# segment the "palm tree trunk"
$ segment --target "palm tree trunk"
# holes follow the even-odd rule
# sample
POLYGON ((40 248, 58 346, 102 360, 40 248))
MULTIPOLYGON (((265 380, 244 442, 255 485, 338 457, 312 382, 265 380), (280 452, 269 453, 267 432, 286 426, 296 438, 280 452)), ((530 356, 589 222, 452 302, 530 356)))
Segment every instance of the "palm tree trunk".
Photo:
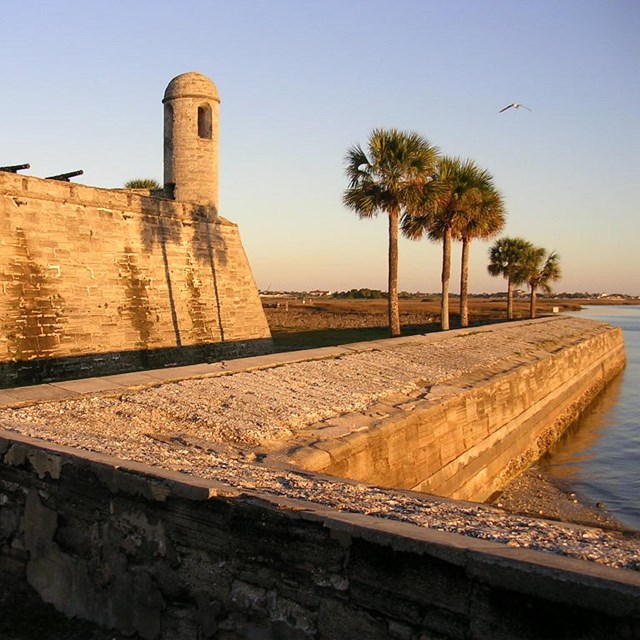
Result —
POLYGON ((399 336, 401 332, 400 327, 398 292, 398 223, 399 213, 396 209, 389 212, 389 228, 388 233, 389 237, 388 258, 388 320, 390 333, 392 337, 399 336))
POLYGON ((470 243, 468 239, 463 237, 462 242, 462 255, 461 264, 460 287, 460 321, 461 327, 468 327, 469 323, 468 312, 468 282, 469 260, 469 255, 470 243))
POLYGON ((452 233, 450 228, 446 228, 443 238, 443 251, 442 272, 441 276, 442 288, 441 311, 441 330, 449 330, 449 285, 450 277, 451 249, 452 233))
POLYGON ((530 318, 532 319, 536 317, 537 290, 536 286, 531 285, 530 304, 530 318))
POLYGON ((513 317, 513 285, 509 276, 508 281, 508 285, 507 308, 507 319, 512 321, 513 317))

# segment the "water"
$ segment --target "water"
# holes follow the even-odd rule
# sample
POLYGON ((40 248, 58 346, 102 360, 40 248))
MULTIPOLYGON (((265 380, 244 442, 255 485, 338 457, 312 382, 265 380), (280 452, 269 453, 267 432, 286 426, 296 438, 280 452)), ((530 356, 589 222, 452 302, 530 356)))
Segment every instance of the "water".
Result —
POLYGON ((632 527, 640 530, 640 305, 621 306, 586 306, 583 311, 571 315, 602 321, 622 328, 626 347, 627 365, 624 371, 612 381, 588 409, 575 429, 541 461, 540 466, 544 472, 566 481, 577 493, 593 503, 600 502, 619 520, 632 527))

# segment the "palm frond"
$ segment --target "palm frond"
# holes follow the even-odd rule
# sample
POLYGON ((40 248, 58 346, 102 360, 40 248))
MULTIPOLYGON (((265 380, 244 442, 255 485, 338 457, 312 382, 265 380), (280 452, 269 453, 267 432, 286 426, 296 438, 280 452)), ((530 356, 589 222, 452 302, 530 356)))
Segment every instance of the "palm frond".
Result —
POLYGON ((394 211, 403 212, 408 211, 415 212, 421 210, 421 187, 429 182, 433 174, 438 157, 438 149, 425 138, 414 132, 405 132, 394 129, 375 129, 370 135, 366 153, 358 144, 349 148, 345 157, 345 171, 349 182, 347 190, 343 193, 343 203, 361 217, 370 217, 378 213, 394 211))
POLYGON ((530 242, 518 237, 505 237, 496 241, 489 249, 489 262, 487 269, 490 275, 495 276, 502 276, 509 279, 515 284, 521 284, 527 280, 528 272, 526 266, 529 262, 530 258, 530 252, 535 248, 530 242))
POLYGON ((547 254, 546 249, 542 248, 536 247, 534 252, 531 254, 527 281, 532 288, 539 289, 549 294, 552 290, 550 283, 559 280, 561 276, 561 272, 558 253, 554 252, 547 254))
POLYGON ((402 215, 400 227, 402 234, 409 239, 417 240, 428 234, 430 222, 430 218, 428 214, 422 215, 402 215))

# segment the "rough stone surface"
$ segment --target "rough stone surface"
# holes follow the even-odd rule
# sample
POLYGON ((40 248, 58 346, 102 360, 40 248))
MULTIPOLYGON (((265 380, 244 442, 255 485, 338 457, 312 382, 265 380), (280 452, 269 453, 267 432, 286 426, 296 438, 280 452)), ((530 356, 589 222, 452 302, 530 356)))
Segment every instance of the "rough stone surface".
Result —
POLYGON ((305 469, 375 484, 417 490, 448 497, 484 501, 549 448, 592 397, 624 364, 624 349, 620 332, 600 323, 573 318, 552 318, 440 335, 428 335, 367 345, 345 347, 339 355, 311 361, 272 362, 265 368, 227 372, 224 364, 208 377, 158 385, 114 395, 86 396, 77 400, 47 403, 0 412, 0 426, 65 444, 100 450, 121 457, 139 457, 140 442, 146 442, 145 459, 163 466, 206 450, 248 461, 260 460, 269 466, 294 464, 305 469), (171 456, 150 453, 158 445, 172 450, 171 456))
MULTIPOLYGON (((577 371, 586 351, 607 352, 606 337, 617 333, 604 325, 572 319, 551 319, 465 332, 360 345, 314 354, 248 359, 249 370, 219 367, 207 377, 112 392, 106 389, 73 399, 0 409, 0 570, 25 576, 41 596, 69 616, 77 616, 140 638, 310 639, 343 637, 501 639, 583 638, 640 637, 640 548, 637 535, 507 514, 496 508, 344 480, 273 465, 287 443, 307 444, 311 433, 320 462, 337 454, 349 438, 354 452, 370 448, 369 438, 383 431, 380 421, 418 414, 429 395, 442 404, 443 423, 453 427, 469 413, 455 407, 460 396, 487 383, 487 374, 505 378, 568 354, 577 371)), ((494 394, 518 402, 519 385, 513 380, 494 394)), ((556 391, 561 398, 572 386, 569 380, 556 391)), ((606 379, 606 358, 599 369, 606 379)))
POLYGON ((201 73, 187 72, 172 79, 164 94, 164 186, 162 190, 111 190, 0 172, 0 387, 154 367, 168 366, 263 352, 272 347, 269 329, 236 225, 219 216, 218 193, 219 96, 215 84, 201 73))
MULTIPOLYGON (((298 640, 346 638, 545 639, 549 637, 607 639, 614 637, 639 638, 640 580, 637 573, 464 537, 389 519, 431 509, 429 500, 410 494, 402 494, 351 485, 362 497, 352 496, 342 512, 305 501, 268 497, 256 491, 236 492, 211 483, 211 497, 187 497, 192 479, 130 469, 121 463, 109 471, 107 462, 51 450, 60 460, 61 477, 40 476, 29 454, 0 465, 0 494, 8 497, 0 513, 0 571, 24 574, 42 598, 69 616, 81 617, 143 640, 189 640, 196 638, 298 640), (350 512, 376 495, 381 509, 388 509, 385 519, 350 512)), ((483 508, 434 501, 441 522, 457 512, 459 520, 478 528, 483 508)), ((509 530, 550 527, 550 523, 515 518, 506 524, 509 530)), ((345 491, 343 483, 309 479, 311 485, 324 484, 325 498, 345 491)), ((612 540, 597 530, 576 528, 573 537, 596 536, 601 547, 612 540)), ((492 515, 500 520, 497 510, 483 510, 492 515)))
POLYGON ((165 191, 170 184, 176 201, 193 202, 210 207, 214 215, 218 212, 219 166, 218 150, 219 144, 219 106, 220 100, 216 86, 210 79, 197 72, 187 72, 176 77, 169 83, 164 96, 164 177, 165 191))
MULTIPOLYGON (((0 410, 0 427, 12 432, 87 451, 223 482, 228 487, 304 500, 345 511, 354 511, 507 544, 511 547, 543 550, 612 566, 637 569, 640 557, 636 540, 594 529, 585 532, 572 526, 514 516, 480 505, 439 501, 429 496, 400 492, 308 474, 288 467, 274 468, 272 463, 282 461, 278 454, 296 440, 313 434, 317 444, 309 448, 321 465, 344 453, 345 445, 334 429, 347 438, 361 438, 363 451, 371 447, 368 439, 381 433, 377 422, 389 412, 419 414, 420 396, 457 400, 465 387, 486 383, 487 371, 522 366, 543 362, 576 349, 590 353, 589 342, 620 334, 606 325, 574 318, 553 318, 473 330, 347 347, 338 353, 322 351, 323 359, 299 361, 299 355, 289 354, 290 363, 269 356, 249 360, 257 369, 225 373, 224 367, 208 377, 133 389, 113 395, 88 395, 81 398, 0 410), (331 433, 318 441, 325 428, 331 433)), ((25 452, 14 454, 16 445, 5 452, 5 463, 25 461, 25 452)), ((128 492, 146 495, 133 475, 128 492)), ((426 441, 431 442, 427 423, 418 430, 426 441)), ((510 387, 508 383, 501 392, 506 405, 510 387)), ((526 404, 516 396, 512 402, 526 410, 526 404)), ((359 449, 350 442, 354 457, 359 449)), ((446 430, 436 436, 445 439, 446 430)), ((402 447, 403 437, 395 446, 402 447)))
POLYGON ((130 192, 102 189, 0 172, 0 226, 3 232, 0 248, 0 386, 7 386, 153 366, 163 366, 263 351, 271 345, 269 330, 236 225, 212 215, 203 206, 138 195, 130 192))

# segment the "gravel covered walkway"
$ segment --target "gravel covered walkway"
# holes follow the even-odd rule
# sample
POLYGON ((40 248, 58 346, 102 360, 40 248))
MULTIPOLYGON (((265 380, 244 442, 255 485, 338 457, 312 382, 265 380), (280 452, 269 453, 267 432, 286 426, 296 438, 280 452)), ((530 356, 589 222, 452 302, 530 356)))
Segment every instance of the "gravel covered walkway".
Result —
POLYGON ((640 543, 635 535, 511 515, 499 509, 473 503, 462 503, 286 470, 274 469, 260 463, 262 450, 285 442, 310 425, 348 413, 362 411, 391 397, 425 395, 432 386, 488 366, 538 352, 553 352, 560 345, 603 331, 603 325, 575 318, 555 317, 547 320, 487 326, 477 329, 345 347, 340 356, 322 359, 271 364, 255 370, 217 373, 207 377, 170 382, 108 395, 101 394, 0 410, 0 429, 57 443, 220 481, 239 489, 302 500, 342 510, 408 522, 424 527, 587 560, 613 567, 640 570, 640 543))

